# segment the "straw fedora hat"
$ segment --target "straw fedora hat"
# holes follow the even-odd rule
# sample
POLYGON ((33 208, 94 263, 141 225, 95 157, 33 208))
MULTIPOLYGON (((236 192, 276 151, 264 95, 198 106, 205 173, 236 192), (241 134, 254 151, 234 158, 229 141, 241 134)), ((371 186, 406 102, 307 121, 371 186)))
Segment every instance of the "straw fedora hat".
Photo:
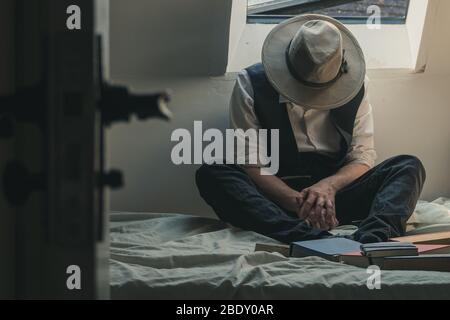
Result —
POLYGON ((270 82, 279 93, 290 101, 308 109, 329 110, 337 108, 351 101, 359 92, 364 84, 366 72, 366 66, 363 52, 355 37, 343 24, 336 20, 327 16, 310 14, 295 17, 280 24, 271 31, 264 43, 262 54, 262 62, 267 76, 270 82))

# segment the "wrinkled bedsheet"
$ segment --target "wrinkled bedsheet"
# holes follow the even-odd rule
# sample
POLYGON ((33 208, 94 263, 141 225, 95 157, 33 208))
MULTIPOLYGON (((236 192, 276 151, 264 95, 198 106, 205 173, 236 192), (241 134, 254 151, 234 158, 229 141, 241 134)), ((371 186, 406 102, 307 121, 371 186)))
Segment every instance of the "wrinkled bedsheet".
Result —
MULTIPOLYGON (((284 257, 278 254, 254 253, 255 243, 278 243, 256 233, 231 228, 218 220, 176 214, 134 213, 112 213, 111 218, 111 257, 110 261, 111 293, 113 299, 353 299, 450 299, 450 273, 389 271, 381 274, 381 290, 369 290, 367 286, 368 275, 365 269, 329 262, 319 258, 296 259, 284 257)), ((429 230, 450 230, 450 200, 440 199, 432 203, 420 202, 410 222, 417 228, 414 232, 418 233, 429 230)))

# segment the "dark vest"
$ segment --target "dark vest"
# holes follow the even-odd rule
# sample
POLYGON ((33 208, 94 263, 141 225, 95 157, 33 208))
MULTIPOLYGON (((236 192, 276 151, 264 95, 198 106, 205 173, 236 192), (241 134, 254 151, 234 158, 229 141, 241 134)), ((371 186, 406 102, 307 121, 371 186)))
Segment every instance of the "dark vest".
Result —
MULTIPOLYGON (((331 120, 337 131, 341 137, 341 146, 340 150, 337 154, 329 155, 323 155, 307 153, 299 153, 294 135, 289 118, 286 104, 279 102, 280 95, 272 86, 268 80, 262 64, 258 63, 246 69, 251 81, 254 93, 254 107, 256 115, 263 129, 271 130, 274 129, 279 129, 280 139, 280 170, 278 176, 282 176, 299 175, 307 173, 306 165, 311 166, 320 167, 323 175, 325 176, 333 174, 343 165, 352 142, 353 132, 355 120, 357 113, 365 94, 365 87, 363 86, 355 98, 348 103, 340 107, 330 111, 331 120)), ((270 151, 270 140, 268 145, 270 151)))

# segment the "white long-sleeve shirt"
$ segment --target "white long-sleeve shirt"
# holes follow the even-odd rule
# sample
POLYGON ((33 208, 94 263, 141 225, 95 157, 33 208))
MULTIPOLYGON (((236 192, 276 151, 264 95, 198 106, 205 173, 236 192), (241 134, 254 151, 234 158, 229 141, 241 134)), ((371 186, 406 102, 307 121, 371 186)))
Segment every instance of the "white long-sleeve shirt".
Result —
MULTIPOLYGON (((313 110, 309 110, 290 102, 280 95, 280 103, 287 103, 287 109, 293 131, 299 152, 315 152, 325 154, 330 154, 340 152, 340 136, 331 121, 329 111, 313 110)), ((366 80, 366 92, 356 117, 352 143, 350 150, 346 158, 346 164, 364 164, 372 168, 375 164, 376 158, 377 157, 374 145, 374 129, 372 108, 369 102, 367 86, 368 80, 366 80)), ((250 78, 246 70, 244 70, 239 73, 235 87, 232 96, 230 106, 230 119, 232 128, 245 130, 252 129, 262 129, 254 109, 254 93, 250 78)), ((250 157, 249 153, 258 151, 257 146, 250 146, 245 157, 250 157)))

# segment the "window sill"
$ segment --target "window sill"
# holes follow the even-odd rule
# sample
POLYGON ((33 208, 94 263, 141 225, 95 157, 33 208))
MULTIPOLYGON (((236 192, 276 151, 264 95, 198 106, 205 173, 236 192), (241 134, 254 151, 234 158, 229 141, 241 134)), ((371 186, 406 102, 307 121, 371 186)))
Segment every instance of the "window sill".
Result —
MULTIPOLYGON (((248 15, 247 18, 247 24, 278 24, 293 17, 294 16, 270 15, 248 15)), ((345 24, 363 24, 367 21, 367 17, 336 17, 334 18, 345 24)), ((406 18, 394 17, 381 17, 381 24, 386 25, 402 25, 406 23, 406 18)))
MULTIPOLYGON (((413 62, 406 25, 382 25, 380 30, 369 30, 366 25, 346 25, 355 35, 359 41, 366 56, 367 69, 407 69, 412 71, 415 67, 413 62)), ((276 25, 270 24, 247 24, 244 29, 239 42, 228 66, 228 72, 236 72, 251 65, 260 61, 262 47, 265 39, 270 32, 276 25)))
MULTIPOLYGON (((422 72, 426 66, 426 57, 423 37, 426 20, 431 23, 433 14, 428 14, 437 8, 429 9, 429 0, 411 0, 406 24, 382 24, 379 29, 370 29, 364 24, 345 24, 353 32, 359 41, 366 57, 367 66, 368 70, 391 70, 396 72, 400 70, 404 73, 422 72)), ((266 37, 277 24, 247 24, 246 16, 242 14, 245 9, 245 1, 233 0, 235 11, 232 17, 233 30, 239 32, 232 32, 232 38, 229 55, 228 72, 237 72, 261 60, 261 50, 266 37)))

